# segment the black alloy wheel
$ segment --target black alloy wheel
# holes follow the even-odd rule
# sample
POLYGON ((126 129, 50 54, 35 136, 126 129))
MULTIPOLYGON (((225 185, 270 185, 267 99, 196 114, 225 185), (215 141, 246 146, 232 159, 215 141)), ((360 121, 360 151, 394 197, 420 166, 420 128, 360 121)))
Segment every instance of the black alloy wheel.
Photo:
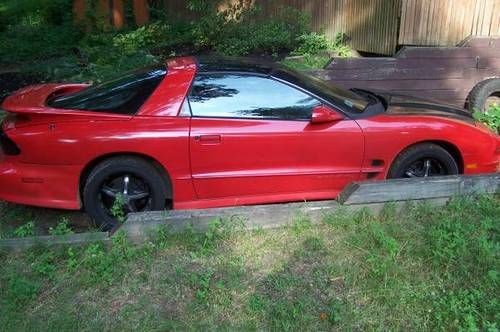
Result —
POLYGON ((422 143, 408 148, 404 151, 396 158, 391 167, 388 174, 388 179, 403 178, 421 178, 437 176, 455 175, 459 173, 459 167, 457 162, 453 156, 445 149, 439 145, 432 143, 422 143))
POLYGON ((156 167, 149 161, 135 157, 116 157, 104 161, 95 167, 90 173, 85 183, 82 195, 85 209, 95 226, 106 231, 113 229, 122 222, 128 213, 163 210, 166 205, 168 189, 164 177, 156 167))

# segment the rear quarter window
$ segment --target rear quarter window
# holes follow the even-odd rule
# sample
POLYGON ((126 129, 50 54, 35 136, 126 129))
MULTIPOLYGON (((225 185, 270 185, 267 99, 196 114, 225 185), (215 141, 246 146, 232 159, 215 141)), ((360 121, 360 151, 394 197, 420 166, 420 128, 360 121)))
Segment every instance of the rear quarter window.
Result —
POLYGON ((79 110, 130 115, 135 115, 158 86, 167 73, 166 68, 159 65, 142 69, 103 83, 89 87, 78 92, 53 98, 47 102, 48 106, 61 109, 79 110))

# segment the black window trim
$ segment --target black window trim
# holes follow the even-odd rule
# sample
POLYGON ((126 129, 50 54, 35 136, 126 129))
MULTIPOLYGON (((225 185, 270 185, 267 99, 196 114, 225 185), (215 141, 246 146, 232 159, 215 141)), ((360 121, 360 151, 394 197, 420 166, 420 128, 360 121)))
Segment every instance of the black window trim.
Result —
POLYGON ((270 121, 305 122, 310 122, 312 119, 294 119, 296 120, 288 119, 264 118, 229 117, 219 116, 198 116, 193 114, 191 106, 190 95, 192 91, 195 79, 199 76, 204 75, 224 74, 241 75, 265 78, 281 83, 307 95, 320 103, 331 107, 333 110, 341 113, 348 119, 350 118, 348 114, 337 106, 301 87, 279 78, 270 74, 266 74, 242 71, 204 71, 196 73, 187 94, 186 99, 188 102, 189 110, 192 118, 209 119, 219 119, 242 120, 270 121))

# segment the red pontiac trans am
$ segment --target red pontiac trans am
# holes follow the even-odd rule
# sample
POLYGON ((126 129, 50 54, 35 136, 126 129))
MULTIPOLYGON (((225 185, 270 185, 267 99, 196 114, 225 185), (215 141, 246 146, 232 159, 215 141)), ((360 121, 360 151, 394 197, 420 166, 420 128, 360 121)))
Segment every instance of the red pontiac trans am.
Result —
POLYGON ((1 126, 0 141, 3 152, 0 156, 0 199, 21 204, 66 209, 85 209, 95 223, 104 228, 110 228, 116 223, 110 210, 119 197, 126 212, 172 209, 191 209, 277 202, 332 199, 350 182, 361 180, 495 172, 499 170, 500 138, 477 122, 465 111, 419 99, 357 89, 346 91, 313 78, 278 66, 246 60, 186 57, 169 60, 166 65, 156 65, 98 85, 72 84, 45 84, 32 86, 19 90, 5 100, 1 107, 8 113, 1 126))

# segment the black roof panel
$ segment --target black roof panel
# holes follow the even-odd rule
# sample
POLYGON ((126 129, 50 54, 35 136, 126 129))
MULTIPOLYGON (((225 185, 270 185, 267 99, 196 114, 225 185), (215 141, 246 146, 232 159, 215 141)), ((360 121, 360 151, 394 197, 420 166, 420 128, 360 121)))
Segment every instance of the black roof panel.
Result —
POLYGON ((243 58, 233 57, 213 57, 201 56, 196 58, 198 63, 198 72, 218 72, 223 71, 259 73, 260 74, 269 75, 278 67, 271 62, 264 61, 260 59, 243 58))

